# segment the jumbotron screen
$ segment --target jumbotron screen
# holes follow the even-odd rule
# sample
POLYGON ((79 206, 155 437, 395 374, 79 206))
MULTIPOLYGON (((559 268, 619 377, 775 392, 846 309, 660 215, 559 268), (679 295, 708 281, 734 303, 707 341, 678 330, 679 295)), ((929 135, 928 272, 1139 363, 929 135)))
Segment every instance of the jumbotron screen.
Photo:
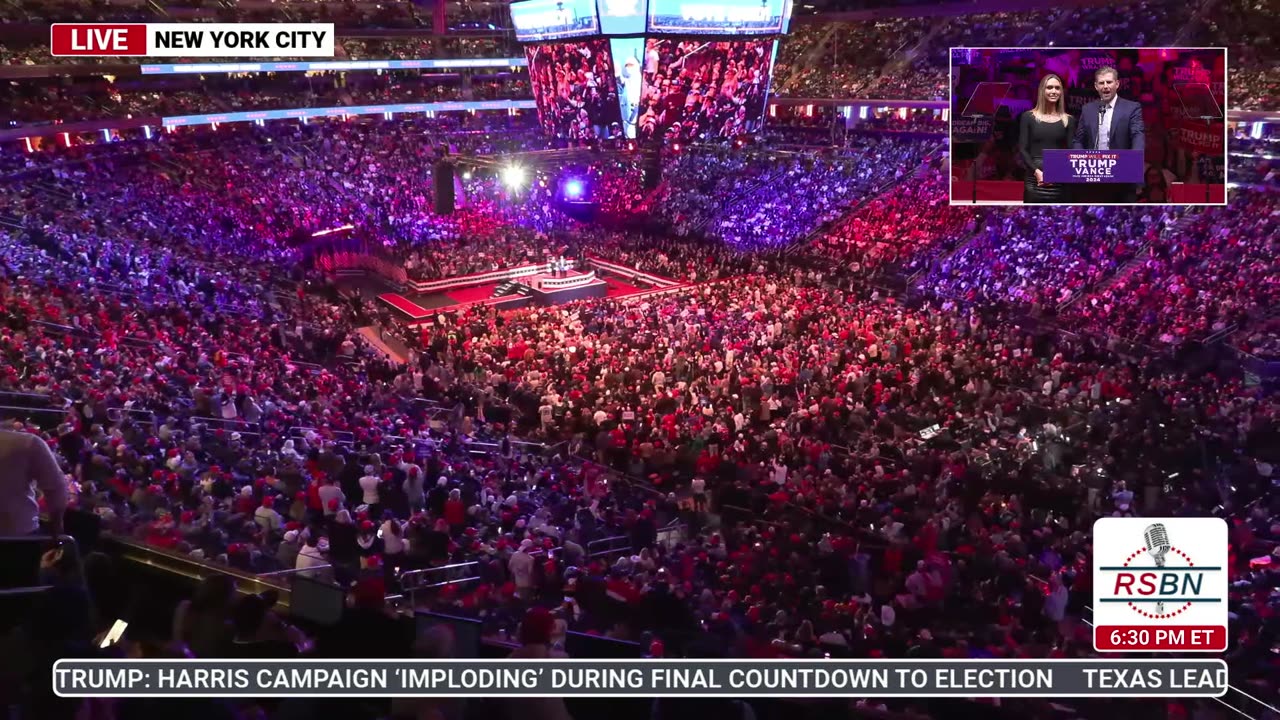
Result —
POLYGON ((510 10, 517 41, 524 42, 534 42, 565 39, 598 34, 600 30, 594 0, 526 0, 522 2, 511 3, 510 10))
POLYGON ((646 42, 643 70, 644 82, 639 110, 638 129, 641 138, 651 138, 659 135, 670 140, 689 140, 740 135, 759 131, 763 124, 771 72, 777 48, 776 40, 702 41, 698 40, 649 38, 646 42))
POLYGON ((647 30, 651 33, 689 35, 694 34, 719 35, 762 35, 787 33, 792 9, 792 0, 648 0, 647 30))
POLYGON ((603 38, 582 41, 526 46, 529 75, 541 124, 545 132, 556 137, 575 139, 616 136, 622 132, 619 99, 609 41, 603 38))

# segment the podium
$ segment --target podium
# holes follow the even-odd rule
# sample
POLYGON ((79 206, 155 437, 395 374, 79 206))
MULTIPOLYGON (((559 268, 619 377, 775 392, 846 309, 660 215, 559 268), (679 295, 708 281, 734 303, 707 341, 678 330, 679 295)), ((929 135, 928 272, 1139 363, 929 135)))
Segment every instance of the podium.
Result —
POLYGON ((1087 184, 1118 183, 1138 185, 1144 183, 1145 155, 1143 150, 1046 149, 1043 153, 1043 174, 1045 183, 1087 184))

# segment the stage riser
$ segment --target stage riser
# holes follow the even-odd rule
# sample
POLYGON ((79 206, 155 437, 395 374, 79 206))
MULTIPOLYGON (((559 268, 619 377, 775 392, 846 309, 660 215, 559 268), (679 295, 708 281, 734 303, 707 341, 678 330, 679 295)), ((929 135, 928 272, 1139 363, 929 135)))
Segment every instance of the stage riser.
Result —
POLYGON ((533 291, 533 300, 535 304, 547 306, 562 304, 573 301, 591 298, 602 298, 608 295, 608 287, 606 283, 598 281, 587 285, 561 290, 546 292, 535 289, 533 291))

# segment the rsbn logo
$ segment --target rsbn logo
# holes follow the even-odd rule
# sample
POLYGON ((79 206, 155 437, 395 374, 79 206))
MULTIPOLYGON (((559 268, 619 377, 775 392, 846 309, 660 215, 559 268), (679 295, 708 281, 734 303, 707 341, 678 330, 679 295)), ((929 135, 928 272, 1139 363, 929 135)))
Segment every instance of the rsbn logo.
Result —
POLYGON ((1132 552, 1121 566, 1103 567, 1102 571, 1116 573, 1112 598, 1101 598, 1101 602, 1123 602, 1140 615, 1155 619, 1171 618, 1183 613, 1195 603, 1210 603, 1223 602, 1223 598, 1203 595, 1206 573, 1219 573, 1225 570, 1220 566, 1197 565, 1188 553, 1172 545, 1165 523, 1150 523, 1142 533, 1143 544, 1132 552))
POLYGON ((1225 522, 1217 518, 1103 518, 1094 525, 1094 606, 1095 646, 1101 651, 1166 649, 1197 650, 1224 649, 1226 640, 1227 530, 1225 522))

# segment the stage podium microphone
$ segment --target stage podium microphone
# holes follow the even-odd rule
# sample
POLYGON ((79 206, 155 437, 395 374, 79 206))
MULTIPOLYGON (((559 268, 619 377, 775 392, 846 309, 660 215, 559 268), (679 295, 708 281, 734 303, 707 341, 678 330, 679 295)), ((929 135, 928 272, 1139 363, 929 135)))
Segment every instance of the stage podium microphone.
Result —
MULTIPOLYGON (((1169 552, 1171 547, 1165 526, 1159 522, 1146 527, 1143 534, 1146 547, 1157 568, 1163 568, 1165 564, 1165 555, 1169 552)), ((1157 602, 1155 610, 1157 615, 1164 614, 1164 602, 1157 602)))

